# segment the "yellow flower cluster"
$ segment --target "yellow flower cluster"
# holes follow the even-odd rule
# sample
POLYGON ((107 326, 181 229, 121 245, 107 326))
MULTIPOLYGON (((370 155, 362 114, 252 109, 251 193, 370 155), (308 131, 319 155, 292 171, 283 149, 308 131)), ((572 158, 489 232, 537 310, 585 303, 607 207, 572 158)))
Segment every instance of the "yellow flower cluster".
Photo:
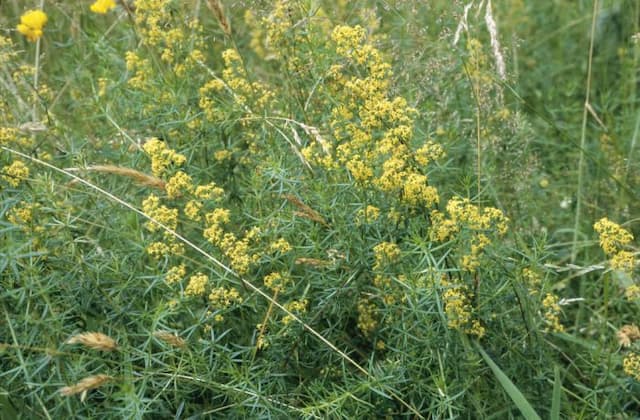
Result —
POLYGON ((541 278, 539 274, 534 270, 530 268, 523 268, 521 272, 523 280, 524 280, 525 284, 528 288, 530 294, 537 294, 541 282, 541 278))
POLYGON ((171 21, 171 15, 168 6, 171 2, 170 0, 136 0, 136 7, 135 22, 138 27, 139 34, 143 42, 147 45, 152 47, 156 47, 162 43, 166 38, 172 39, 176 39, 176 34, 166 34, 167 23, 171 21))
POLYGON ((553 332, 564 332, 564 326, 560 322, 559 314, 561 313, 561 309, 558 303, 558 297, 550 293, 548 293, 542 301, 542 305, 545 310, 543 317, 547 325, 546 331, 553 332))
POLYGON ((428 185, 426 176, 418 173, 410 173, 405 181, 403 192, 404 200, 409 204, 415 206, 423 205, 426 207, 430 207, 439 202, 439 198, 437 189, 428 185))
POLYGON ((429 239, 437 241, 445 241, 451 239, 463 229, 469 231, 471 235, 468 253, 462 256, 461 261, 462 268, 470 272, 475 272, 480 264, 480 258, 484 250, 492 241, 486 233, 494 232, 500 237, 508 231, 508 220, 500 210, 492 207, 481 208, 471 203, 469 199, 454 197, 448 201, 446 208, 450 218, 446 218, 444 214, 437 210, 433 210, 430 215, 432 225, 429 239))
POLYGON ((365 208, 359 209, 356 216, 356 225, 370 224, 378 220, 380 213, 380 208, 370 205, 365 208))
POLYGON ((177 171, 168 181, 165 186, 165 189, 169 198, 174 199, 180 197, 185 193, 191 193, 194 187, 192 179, 189 175, 182 171, 177 171))
POLYGON ((315 142, 303 149, 302 153, 309 160, 330 169, 346 168, 351 176, 361 186, 370 186, 399 198, 405 205, 429 208, 439 202, 438 191, 430 185, 422 166, 443 155, 443 150, 429 141, 414 152, 411 148, 416 110, 410 107, 404 98, 392 96, 390 90, 391 66, 383 61, 381 53, 369 43, 365 42, 365 30, 361 27, 338 26, 333 30, 331 38, 336 52, 342 61, 330 67, 327 74, 328 88, 333 98, 330 124, 335 138, 335 144, 319 144, 315 142))
POLYGON ((203 231, 203 237, 212 243, 217 243, 221 241, 224 234, 224 230, 223 226, 230 221, 230 211, 223 208, 217 208, 205 215, 207 228, 203 231))
POLYGON ((201 213, 203 206, 202 202, 195 200, 189 200, 185 205, 184 210, 185 216, 193 221, 201 221, 201 213))
MULTIPOLYGON (((205 43, 203 35, 203 27, 196 18, 185 24, 181 21, 176 25, 176 15, 172 14, 171 7, 172 0, 137 0, 134 17, 137 32, 142 42, 148 50, 155 52, 160 58, 159 63, 153 63, 168 65, 177 77, 184 78, 188 71, 192 70, 201 63, 205 61, 202 51, 205 47, 205 43)), ((158 86, 154 86, 151 82, 154 71, 150 60, 142 58, 135 53, 130 51, 126 55, 127 69, 135 73, 127 82, 134 88, 156 95, 157 100, 143 109, 144 113, 148 113, 158 106, 172 102, 172 92, 163 90, 158 86)), ((95 3, 102 3, 100 10, 106 12, 108 6, 113 0, 99 0, 95 3)))
POLYGON ((238 274, 243 275, 247 273, 251 266, 259 260, 259 254, 254 254, 250 252, 250 246, 257 238, 260 233, 260 230, 257 226, 247 231, 242 239, 238 239, 233 233, 226 233, 224 236, 222 241, 218 245, 230 261, 230 265, 238 274))
POLYGON ((221 110, 217 108, 216 104, 217 102, 217 97, 220 97, 224 92, 226 88, 224 81, 218 78, 214 78, 203 85, 199 90, 199 106, 204 113, 205 116, 208 121, 215 121, 221 117, 221 110))
MULTIPOLYGON (((160 203, 160 198, 152 194, 142 202, 142 211, 156 221, 163 224, 170 229, 175 231, 178 223, 178 209, 172 209, 160 203)), ((169 255, 180 255, 184 253, 184 247, 182 243, 176 241, 175 237, 168 232, 164 232, 164 241, 151 243, 147 248, 148 254, 154 258, 159 258, 169 255)), ((158 231, 161 227, 154 222, 150 221, 144 226, 152 233, 158 231)))
POLYGON ((594 230, 599 234, 600 246, 610 258, 610 264, 613 269, 629 272, 633 271, 635 265, 634 254, 622 248, 629 245, 633 239, 633 235, 619 225, 611 221, 607 218, 602 218, 594 224, 594 230))
POLYGON ((258 261, 260 255, 250 253, 249 249, 251 243, 255 241, 261 230, 257 227, 248 231, 241 240, 235 234, 225 231, 224 227, 230 220, 230 213, 228 209, 218 208, 205 215, 205 228, 202 234, 206 240, 220 249, 230 261, 231 267, 241 275, 246 274, 252 264, 258 261))
POLYGON ((283 238, 280 238, 273 242, 269 245, 269 249, 273 252, 279 252, 283 254, 287 253, 287 252, 291 251, 292 248, 290 244, 287 240, 283 238))
POLYGON ((186 273, 186 264, 181 264, 176 266, 171 267, 167 272, 165 276, 165 282, 170 285, 177 282, 181 281, 185 277, 186 273))
POLYGON ((426 166, 433 162, 438 160, 445 156, 445 152, 442 146, 430 140, 429 139, 424 145, 417 149, 415 155, 415 159, 420 166, 426 166))
MULTIPOLYGON (((173 230, 176 229, 178 221, 178 209, 172 209, 160 203, 160 198, 152 194, 142 201, 142 209, 145 214, 173 230)), ((146 223, 146 228, 151 232, 156 232, 160 227, 152 221, 146 223)))
MULTIPOLYGON (((13 59, 19 54, 15 50, 13 42, 11 38, 0 35, 0 62, 9 62, 13 59)), ((0 140, 0 144, 3 142, 0 140)), ((0 137, 1 139, 1 134, 0 137)))
POLYGON ((340 55, 350 57, 357 51, 365 39, 365 29, 359 26, 352 27, 346 26, 337 26, 334 30, 331 36, 336 45, 336 52, 340 55))
POLYGON ((476 89, 481 86, 491 85, 493 82, 489 73, 485 71, 487 64, 487 56, 484 52, 482 43, 478 39, 472 38, 468 40, 467 45, 468 59, 465 68, 473 82, 476 89))
POLYGON ((635 284, 631 285, 625 289, 625 297, 630 301, 636 301, 640 300, 640 286, 635 284))
POLYGON ((374 270, 378 270, 382 269, 389 264, 397 261, 401 254, 401 250, 397 244, 388 242, 381 242, 373 248, 375 260, 374 266, 374 270))
POLYGON ((90 10, 95 13, 100 14, 105 14, 116 7, 116 5, 115 0, 97 0, 90 6, 90 10))
POLYGON ((378 326, 378 321, 376 315, 377 310, 376 305, 366 298, 361 298, 358 302, 357 306, 358 316, 357 326, 364 335, 368 337, 375 331, 378 326))
POLYGON ((444 310, 446 314, 449 328, 458 330, 466 334, 477 336, 479 338, 483 337, 486 331, 479 321, 473 317, 473 311, 469 300, 470 292, 466 286, 449 287, 443 294, 442 297, 444 304, 444 310))
POLYGON ((43 36, 43 29, 48 20, 47 14, 40 10, 30 10, 21 15, 20 24, 18 24, 16 29, 30 41, 34 42, 43 36))
POLYGON ((35 212, 38 207, 37 203, 29 203, 22 201, 10 209, 7 213, 7 220, 14 225, 19 226, 23 231, 27 231, 39 233, 44 232, 45 228, 42 223, 42 220, 38 220, 35 212), (39 223, 33 223, 37 220, 39 223))
POLYGON ((263 279, 265 286, 274 292, 280 292, 284 290, 292 282, 290 277, 288 275, 277 272, 267 274, 263 279))
POLYGON ((624 358, 623 363, 623 369, 626 374, 631 377, 640 382, 640 355, 636 353, 630 353, 624 358))
POLYGON ((196 186, 194 193, 195 197, 202 200, 214 200, 219 198, 224 195, 224 190, 216 185, 214 182, 209 184, 196 186))
POLYGON ((147 252, 152 258, 159 259, 165 256, 172 255, 180 255, 184 254, 184 248, 183 244, 175 241, 169 236, 165 236, 165 241, 160 241, 154 242, 148 245, 146 249, 147 252))
POLYGON ((468 228, 476 231, 489 230, 496 230, 498 234, 502 235, 506 233, 508 220, 499 209, 488 207, 480 209, 477 205, 471 204, 469 199, 462 199, 454 196, 447 204, 447 210, 452 220, 459 224, 465 225, 468 228))
POLYGON ((633 252, 622 250, 624 251, 620 251, 611 257, 610 264, 613 269, 619 270, 627 272, 632 272, 635 266, 635 257, 633 252))
POLYGON ((8 145, 15 141, 18 136, 18 131, 16 128, 4 127, 0 127, 0 145, 8 145))
POLYGON ((23 181, 28 178, 30 172, 29 169, 23 162, 17 160, 8 165, 2 168, 1 172, 1 178, 5 181, 11 186, 16 187, 23 181))
POLYGON ((600 245, 605 252, 609 255, 615 254, 623 247, 629 244, 633 239, 633 235, 619 225, 611 221, 607 218, 602 218, 594 224, 594 229, 599 235, 600 245))
POLYGON ((141 58, 138 54, 132 51, 125 52, 125 62, 127 70, 134 74, 129 78, 127 83, 132 87, 137 89, 144 90, 148 89, 152 74, 152 69, 150 60, 141 58))
POLYGON ((227 161, 231 159, 233 155, 230 150, 219 150, 214 153, 214 158, 216 161, 221 163, 227 161))
POLYGON ((236 288, 217 287, 212 289, 209 295, 209 300, 213 307, 220 309, 226 309, 235 304, 240 304, 243 300, 236 288))
POLYGON ((259 18, 248 8, 244 15, 244 20, 248 27, 252 28, 250 46, 259 57, 269 60, 279 58, 286 44, 286 39, 285 34, 290 29, 293 24, 290 14, 290 5, 288 1, 284 0, 276 0, 273 5, 271 12, 265 17, 259 18))
MULTIPOLYGON (((402 291, 398 286, 397 283, 392 281, 392 278, 387 275, 378 275, 380 274, 374 276, 373 280, 373 284, 378 290, 381 298, 385 305, 392 305, 400 301, 404 298, 402 291)), ((398 282, 402 283, 406 282, 406 276, 402 275, 398 275, 398 282)))
POLYGON ((143 150, 150 156, 152 172, 155 176, 162 176, 167 169, 172 165, 176 166, 180 166, 184 164, 186 160, 185 156, 176 152, 168 147, 164 142, 156 138, 150 138, 143 146, 143 150))
MULTIPOLYGON (((187 200, 183 207, 184 216, 193 221, 201 221, 206 200, 216 200, 224 196, 224 190, 213 183, 202 185, 195 185, 191 176, 179 169, 167 181, 164 186, 169 199, 177 199, 187 196, 187 200)), ((143 145, 143 149, 151 158, 152 173, 157 176, 161 176, 166 173, 171 165, 178 166, 183 164, 186 160, 185 156, 171 149, 163 142, 153 137, 143 145)), ((169 207, 163 204, 158 196, 151 194, 142 202, 142 210, 148 215, 173 230, 177 230, 179 209, 169 207)), ((146 250, 152 257, 157 258, 170 255, 180 255, 184 253, 184 245, 176 240, 174 236, 165 231, 164 241, 151 243, 146 250)), ((222 230, 209 226, 208 231, 205 231, 205 236, 214 234, 210 230, 217 229, 216 240, 222 240, 224 235, 222 230)), ((159 226, 150 221, 146 224, 146 228, 152 233, 159 230, 159 226)), ((216 210, 205 217, 210 218, 214 215, 223 210, 216 210)), ((226 212, 226 221, 228 221, 228 212, 226 212)))
MULTIPOLYGON (((305 298, 302 300, 293 300, 284 305, 286 309, 295 314, 301 314, 307 312, 308 302, 305 298)), ((290 324, 295 319, 287 314, 282 318, 282 322, 285 326, 290 324)))
POLYGON ((34 205, 22 202, 20 204, 14 207, 8 212, 7 219, 9 222, 15 225, 30 225, 33 219, 33 211, 34 205))
POLYGON ((185 296, 205 296, 206 290, 209 280, 208 276, 201 273, 197 273, 191 276, 190 276, 188 284, 185 290, 185 296))
POLYGON ((208 121, 216 121, 225 115, 225 112, 220 109, 216 104, 222 101, 223 95, 225 92, 230 95, 233 102, 240 106, 242 112, 251 113, 262 110, 269 105, 274 97, 274 93, 270 90, 262 83, 255 81, 249 83, 243 61, 236 49, 227 49, 221 54, 225 65, 221 78, 216 77, 205 83, 199 90, 199 105, 208 121))

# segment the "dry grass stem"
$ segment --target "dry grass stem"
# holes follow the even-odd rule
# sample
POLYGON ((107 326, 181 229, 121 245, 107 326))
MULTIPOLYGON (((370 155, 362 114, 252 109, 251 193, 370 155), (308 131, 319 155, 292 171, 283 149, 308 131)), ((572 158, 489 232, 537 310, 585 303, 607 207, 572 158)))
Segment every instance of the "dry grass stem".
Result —
POLYGON ((256 345, 255 349, 256 351, 260 350, 268 345, 266 340, 265 335, 267 329, 267 325, 271 315, 273 308, 273 303, 277 301, 279 291, 276 290, 270 303, 264 318, 261 324, 259 324, 259 331, 258 335, 256 339, 256 345))
POLYGON ((297 265, 305 265, 313 267, 326 267, 332 264, 330 261, 322 260, 321 259, 309 258, 301 257, 296 259, 294 263, 297 265))
POLYGON ((330 155, 331 153, 331 148, 328 142, 322 137, 318 128, 298 122, 298 124, 305 132, 309 136, 314 138, 317 143, 319 143, 322 149, 325 154, 330 155))
MULTIPOLYGON (((165 186, 165 182, 159 178, 141 172, 134 169, 112 165, 93 165, 83 169, 85 170, 118 175, 127 177, 133 180, 140 185, 154 188, 164 190, 165 186)), ((77 171, 81 168, 68 168, 69 171, 77 171)))
POLYGON ((486 6, 485 15, 485 22, 487 26, 490 36, 491 44, 496 66, 497 72, 501 80, 506 80, 506 71, 504 58, 501 52, 501 45, 500 47, 498 32, 496 23, 492 13, 492 7, 491 0, 489 0, 486 6))
POLYGON ((463 30, 467 31, 468 29, 467 23, 468 17, 468 13, 473 4, 473 1, 465 5, 463 15, 460 19, 454 35, 453 43, 454 47, 459 42, 460 36, 463 30))
POLYGON ((288 201, 297 207, 301 211, 295 211, 294 215, 299 217, 306 218, 313 221, 320 223, 324 226, 328 226, 328 224, 324 218, 317 212, 310 207, 305 204, 300 200, 296 197, 290 194, 285 195, 285 197, 288 201))
POLYGON ((70 386, 64 387, 59 390, 60 394, 64 396, 70 396, 75 395, 81 393, 82 395, 81 400, 84 401, 86 394, 89 390, 95 389, 101 386, 105 383, 113 379, 110 375, 100 374, 87 377, 75 384, 70 386))
POLYGON ((224 10, 221 0, 207 0, 207 5, 214 15, 223 31, 227 36, 231 36, 231 28, 229 20, 224 12, 224 10))
POLYGON ((110 337, 104 334, 100 333, 92 332, 87 333, 79 334, 72 337, 66 341, 66 344, 81 344, 86 346, 92 349, 102 351, 115 351, 118 347, 116 341, 110 337))
POLYGON ((165 331, 157 331, 153 333, 153 336, 161 340, 174 347, 181 348, 186 348, 186 341, 180 337, 172 333, 165 331))

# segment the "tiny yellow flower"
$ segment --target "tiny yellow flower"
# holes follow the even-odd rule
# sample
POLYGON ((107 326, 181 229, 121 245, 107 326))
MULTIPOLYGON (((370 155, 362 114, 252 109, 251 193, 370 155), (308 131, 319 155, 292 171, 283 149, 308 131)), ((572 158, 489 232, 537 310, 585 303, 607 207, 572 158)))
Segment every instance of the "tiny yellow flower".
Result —
POLYGON ((20 24, 17 25, 17 30, 26 37, 29 41, 34 42, 40 38, 43 34, 43 28, 46 24, 48 19, 46 14, 40 10, 30 10, 21 15, 20 24))
POLYGON ((90 10, 95 13, 100 14, 105 14, 116 7, 116 4, 114 0, 97 0, 90 6, 90 10))

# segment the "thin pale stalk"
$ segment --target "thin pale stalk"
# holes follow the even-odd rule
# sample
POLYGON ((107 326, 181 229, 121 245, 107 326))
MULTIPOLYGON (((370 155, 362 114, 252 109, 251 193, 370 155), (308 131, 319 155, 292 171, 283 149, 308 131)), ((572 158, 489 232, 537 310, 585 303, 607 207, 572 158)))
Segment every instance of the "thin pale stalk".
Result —
MULTIPOLYGON (((34 64, 33 95, 32 118, 32 122, 38 122, 38 112, 37 108, 38 96, 39 72, 40 64, 40 57, 41 37, 37 39, 36 43, 35 60, 34 64)), ((44 0, 41 0, 39 8, 42 10, 44 9, 44 0)))
POLYGON ((595 33, 599 2, 598 0, 594 0, 592 20, 590 36, 590 42, 586 84, 585 101, 583 108, 583 114, 580 145, 578 169, 578 184, 576 196, 576 208, 574 222, 574 233, 572 242, 571 263, 575 262, 578 250, 577 245, 581 219, 582 201, 584 178, 585 152, 587 124, 590 105, 590 97, 592 78, 592 68, 594 45, 594 37, 595 33))

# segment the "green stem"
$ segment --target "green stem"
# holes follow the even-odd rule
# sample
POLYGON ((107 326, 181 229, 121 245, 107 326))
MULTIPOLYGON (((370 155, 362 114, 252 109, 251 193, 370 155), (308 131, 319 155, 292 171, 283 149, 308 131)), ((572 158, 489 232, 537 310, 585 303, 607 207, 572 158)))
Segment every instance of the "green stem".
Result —
POLYGON ((582 206, 582 196, 584 180, 585 149, 586 143, 586 135, 588 112, 590 104, 590 96, 592 77, 592 68, 594 44, 594 37, 598 12, 598 0, 594 0, 590 40, 586 87, 585 100, 583 108, 583 114, 581 134, 580 149, 578 168, 578 184, 576 198, 576 205, 573 240, 572 243, 571 262, 574 263, 578 252, 577 245, 580 226, 580 221, 582 206))

